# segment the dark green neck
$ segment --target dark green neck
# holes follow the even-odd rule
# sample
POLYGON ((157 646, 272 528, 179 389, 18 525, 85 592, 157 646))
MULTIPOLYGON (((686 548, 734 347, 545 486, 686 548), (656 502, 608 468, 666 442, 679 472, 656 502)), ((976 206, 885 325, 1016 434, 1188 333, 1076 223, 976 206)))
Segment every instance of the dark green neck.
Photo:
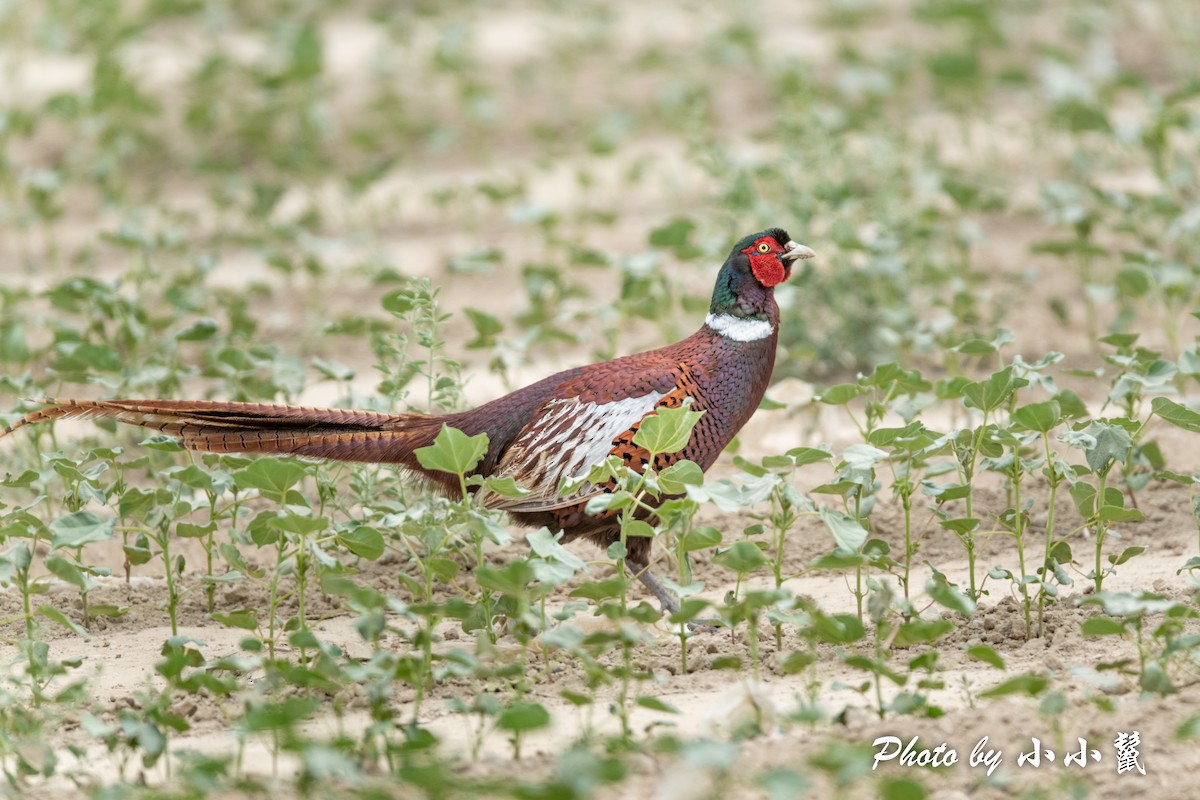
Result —
POLYGON ((776 308, 771 289, 764 287, 757 281, 746 267, 737 268, 732 257, 721 268, 714 287, 709 313, 715 315, 727 315, 747 319, 773 319, 773 309, 776 308))
POLYGON ((714 288, 709 313, 716 314, 729 314, 734 313, 738 299, 734 289, 735 280, 734 269, 727 260, 719 272, 714 288))

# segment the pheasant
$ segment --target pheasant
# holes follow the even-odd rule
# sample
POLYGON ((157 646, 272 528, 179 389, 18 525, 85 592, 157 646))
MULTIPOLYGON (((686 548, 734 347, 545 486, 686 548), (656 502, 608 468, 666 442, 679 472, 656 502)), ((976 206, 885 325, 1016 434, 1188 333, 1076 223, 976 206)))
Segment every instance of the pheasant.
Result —
MULTIPOLYGON (((506 511, 519 524, 563 531, 565 541, 584 537, 605 548, 619 537, 619 521, 610 515, 588 515, 585 510, 590 498, 610 488, 585 483, 564 497, 558 492, 564 478, 576 483, 613 453, 638 472, 646 468, 650 454, 632 441, 641 421, 664 407, 680 407, 690 398, 692 410, 703 411, 683 451, 654 457, 657 470, 687 458, 706 471, 759 406, 774 366, 780 315, 773 288, 789 278, 794 261, 814 257, 812 249, 796 243, 779 227, 744 237, 734 245, 717 276, 709 311, 699 331, 670 346, 560 372, 469 411, 445 414, 393 413, 237 402, 160 400, 63 400, 29 414, 1 431, 0 438, 26 425, 66 418, 109 418, 177 436, 185 447, 201 451, 284 454, 348 461, 391 463, 418 474, 451 496, 461 491, 457 476, 423 468, 413 451, 431 444, 444 425, 471 435, 487 433, 489 445, 475 472, 483 476, 510 477, 528 493, 515 497, 486 493, 483 504, 506 511)), ((651 539, 636 536, 627 542, 626 563, 668 610, 678 609, 678 604, 649 571, 651 539)))

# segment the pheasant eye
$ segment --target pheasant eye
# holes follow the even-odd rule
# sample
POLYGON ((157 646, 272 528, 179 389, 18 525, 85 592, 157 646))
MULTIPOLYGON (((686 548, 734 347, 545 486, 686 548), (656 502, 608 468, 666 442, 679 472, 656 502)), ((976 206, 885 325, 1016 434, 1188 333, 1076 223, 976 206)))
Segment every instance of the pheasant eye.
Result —
POLYGON ((757 248, 760 253, 766 253, 770 252, 770 245, 765 242, 758 244, 757 248))

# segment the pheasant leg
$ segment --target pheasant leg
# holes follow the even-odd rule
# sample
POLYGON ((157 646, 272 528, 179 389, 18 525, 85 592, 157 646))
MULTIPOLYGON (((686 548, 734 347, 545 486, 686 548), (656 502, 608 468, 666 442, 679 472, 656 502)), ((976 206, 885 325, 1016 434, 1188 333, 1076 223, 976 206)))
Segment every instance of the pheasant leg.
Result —
MULTIPOLYGON (((647 567, 630 561, 629 565, 643 584, 659 601, 662 612, 667 615, 674 614, 680 610, 680 604, 677 598, 669 592, 647 567)), ((694 633, 703 632, 716 632, 718 621, 711 620, 694 620, 687 623, 688 629, 694 633)))
POLYGON ((659 600, 661 608, 664 614, 676 614, 680 609, 679 601, 669 592, 653 574, 648 566, 631 562, 629 566, 633 569, 637 577, 648 590, 659 600))

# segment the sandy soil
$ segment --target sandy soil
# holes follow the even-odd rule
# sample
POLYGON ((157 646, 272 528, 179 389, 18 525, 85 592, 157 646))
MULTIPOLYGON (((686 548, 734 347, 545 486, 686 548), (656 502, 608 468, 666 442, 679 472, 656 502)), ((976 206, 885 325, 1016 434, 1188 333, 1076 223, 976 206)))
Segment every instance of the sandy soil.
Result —
MULTIPOLYGON (((869 644, 845 648, 821 645, 813 670, 790 676, 779 670, 772 628, 759 631, 764 670, 758 681, 711 666, 722 656, 749 656, 745 632, 700 633, 689 640, 689 673, 679 673, 679 641, 663 623, 648 629, 655 643, 639 652, 637 664, 654 677, 638 690, 659 697, 679 710, 674 716, 637 708, 634 729, 652 731, 668 725, 690 735, 728 736, 761 712, 772 732, 740 745, 745 767, 796 766, 824 750, 830 737, 861 747, 867 766, 878 736, 920 737, 921 747, 946 743, 957 751, 959 764, 921 773, 944 796, 1005 797, 1022 787, 1046 786, 1047 780, 1082 780, 1101 798, 1125 796, 1132 787, 1163 797, 1186 797, 1176 775, 1200 767, 1200 752, 1174 737, 1174 730, 1194 713, 1195 686, 1185 682, 1179 695, 1165 700, 1140 697, 1136 677, 1137 652, 1131 641, 1081 635, 1078 624, 1097 610, 1076 604, 1091 588, 1079 573, 1073 587, 1046 612, 1044 636, 1027 639, 1019 603, 1011 589, 992 581, 977 613, 968 619, 951 615, 955 628, 933 646, 940 662, 927 701, 944 712, 940 717, 895 716, 881 722, 871 709, 872 696, 857 693, 865 674, 844 664, 846 653, 869 652, 869 644), (1030 698, 981 700, 978 692, 1022 672, 1045 675, 1069 700, 1065 714, 1042 710, 1030 698), (1146 776, 1115 775, 1114 735, 1131 729, 1140 732, 1146 776), (991 777, 967 764, 974 744, 984 737, 1004 755, 991 777), (819 686, 815 704, 833 728, 788 721, 801 707, 814 680, 819 686), (1059 759, 1036 770, 1015 765, 1019 753, 1029 751, 1036 735, 1059 759), (1102 759, 1084 769, 1064 766, 1061 757, 1083 737, 1102 759), (989 644, 1005 659, 1005 673, 965 654, 967 646, 989 644), (1126 670, 1102 667, 1126 659, 1126 670), (1092 702, 1111 703, 1111 711, 1100 710, 1092 702)), ((52 628, 47 634, 57 658, 80 658, 100 710, 136 703, 136 691, 162 683, 152 669, 170 632, 162 605, 166 588, 160 579, 137 575, 128 586, 121 578, 103 579, 91 602, 109 602, 129 608, 121 619, 98 619, 86 639, 52 628)), ((1150 591, 1184 602, 1195 593, 1191 579, 1177 571, 1196 549, 1197 533, 1183 486, 1152 484, 1137 497, 1147 521, 1121 530, 1108 549, 1140 544, 1149 550, 1118 569, 1105 586, 1114 591, 1150 591)), ((580 667, 570 660, 551 658, 549 680, 540 675, 531 694, 554 714, 554 726, 528 738, 521 770, 546 770, 563 743, 591 731, 617 730, 600 702, 589 716, 561 698, 559 691, 581 687, 580 667)), ((193 728, 173 740, 173 748, 228 753, 234 741, 228 723, 245 697, 220 699, 186 700, 178 708, 193 728)), ((649 761, 625 796, 703 796, 720 784, 718 773, 649 761)), ((190 579, 180 613, 180 635, 195 639, 208 658, 234 654, 243 634, 212 622, 195 579, 190 579)), ((422 720, 454 751, 467 755, 472 735, 461 717, 448 712, 441 701, 473 691, 452 681, 438 686, 421 711, 422 720)), ((852 576, 825 572, 792 577, 785 586, 831 613, 853 613, 852 576)), ((367 656, 345 610, 313 590, 306 600, 318 635, 352 655, 367 656)), ((929 575, 926 559, 956 581, 966 581, 966 561, 957 539, 936 529, 922 539, 912 585, 922 587, 929 575)), ((818 520, 804 520, 789 534, 784 571, 798 574, 808 560, 831 550, 830 537, 818 520)), ((765 413, 743 436, 745 453, 777 451, 780 433, 801 430, 776 423, 781 411, 765 413)), ((484 735, 476 770, 505 772, 513 768, 508 739, 494 731, 484 735)), ((396 593, 395 572, 412 570, 398 555, 360 564, 363 581, 396 593)), ((217 593, 217 608, 266 607, 266 591, 240 584, 217 593)), ((874 534, 902 548, 902 521, 896 506, 884 502, 873 515, 874 534)), ((715 601, 734 588, 735 575, 719 567, 698 562, 695 573, 715 601)), ((100 781, 117 775, 118 767, 98 745, 88 745, 78 767, 100 781)), ((981 541, 979 563, 982 570, 1014 557, 1006 536, 981 541)), ((370 722, 360 709, 314 723, 316 730, 359 730, 370 722)), ((270 764, 264 744, 251 740, 244 757, 263 778, 288 764, 270 764)), ((701 521, 719 527, 730 542, 749 521, 711 510, 701 521)), ((439 649, 474 648, 475 642, 450 624, 442 625, 439 649)), ((61 585, 50 599, 70 616, 80 613, 73 590, 61 585)), ((1035 525, 1028 537, 1030 563, 1039 561, 1042 530, 1035 525)), ((990 489, 980 498, 988 511, 998 512, 1003 494, 990 489)), ((893 661, 899 665, 929 648, 917 646, 895 651, 893 661)), ((18 611, 15 596, 0 596, 0 618, 18 611)), ((848 434, 835 420, 824 419, 817 433, 848 434)), ((525 546, 519 541, 491 555, 499 563, 525 546)), ((502 638, 493 657, 516 653, 516 643, 502 638)), ((61 743, 88 741, 81 731, 66 728, 61 743)), ((804 646, 790 634, 784 636, 782 655, 804 646)), ((1075 513, 1067 501, 1059 509, 1060 522, 1070 525, 1075 513)), ((604 622, 578 617, 570 622, 587 630, 604 622)), ((1073 542, 1077 558, 1090 551, 1085 537, 1073 542)), ((587 544, 571 545, 585 559, 596 554, 587 544)), ((109 562, 119 574, 119 551, 110 547, 109 562)), ((551 608, 566 602, 568 586, 552 599, 551 608)), ((905 768, 885 763, 879 769, 900 776, 905 768)), ((900 690, 885 683, 884 696, 888 701, 900 690)), ((296 610, 294 598, 281 608, 285 616, 296 610)), ((731 473, 730 466, 718 466, 710 477, 731 473)), ((1043 507, 1045 487, 1037 487, 1036 502, 1043 507)), ((919 609, 929 606, 927 597, 913 597, 919 609)))

